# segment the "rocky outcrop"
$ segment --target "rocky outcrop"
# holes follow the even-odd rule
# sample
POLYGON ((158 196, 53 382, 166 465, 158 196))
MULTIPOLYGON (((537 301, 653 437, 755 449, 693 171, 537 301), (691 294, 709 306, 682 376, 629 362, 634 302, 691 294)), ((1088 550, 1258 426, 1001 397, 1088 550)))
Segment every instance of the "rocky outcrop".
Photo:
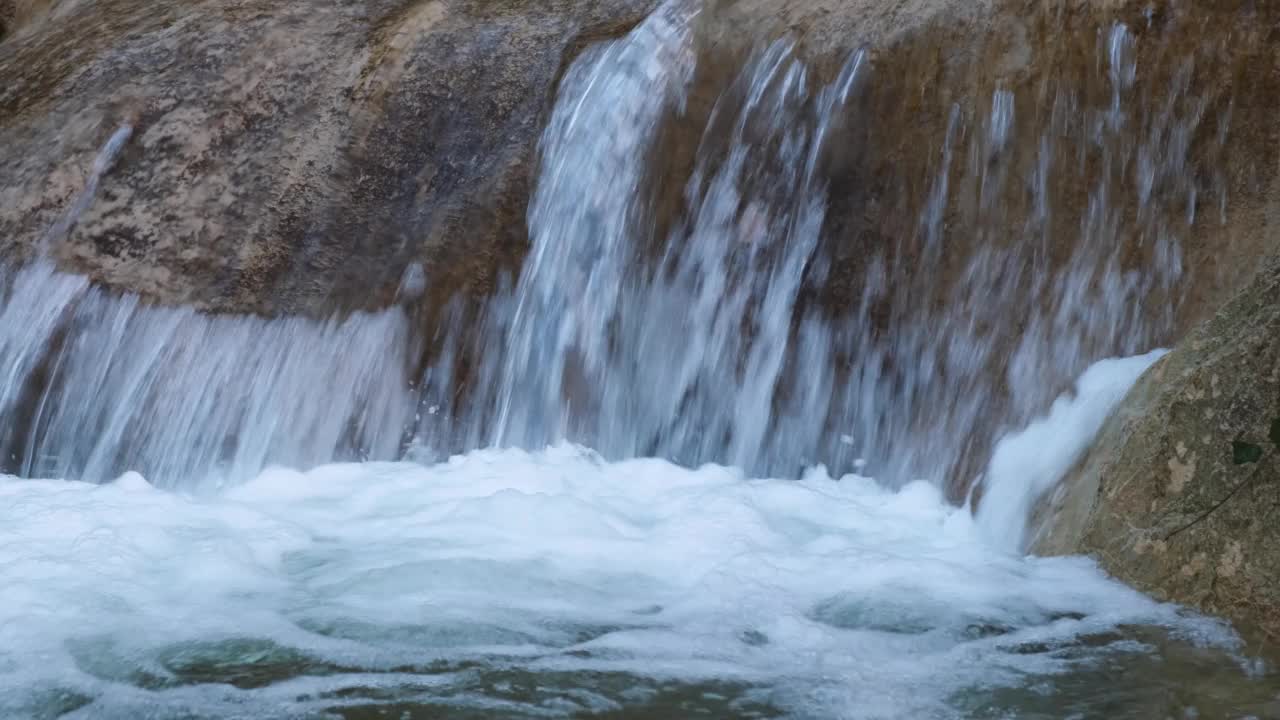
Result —
POLYGON ((1243 286, 1272 226, 1262 209, 1277 190, 1278 132, 1271 101, 1280 91, 1280 65, 1273 30, 1280 21, 1280 6, 1268 3, 1024 2, 877 2, 809 0, 782 3, 728 0, 710 3, 699 28, 698 63, 691 95, 681 114, 664 126, 663 151, 654 155, 656 238, 668 237, 666 222, 688 216, 684 195, 695 157, 728 133, 707 130, 718 108, 743 102, 728 90, 752 53, 779 37, 794 39, 816 86, 833 78, 856 47, 868 48, 868 71, 829 148, 822 172, 829 193, 817 272, 808 277, 801 304, 829 315, 833 326, 856 329, 860 354, 886 347, 882 366, 866 369, 853 360, 843 384, 874 373, 889 396, 869 403, 889 409, 883 418, 834 419, 832 426, 881 427, 883 436, 859 443, 873 457, 920 455, 889 471, 900 477, 948 478, 953 499, 961 499, 990 456, 992 439, 1034 418, 1094 360, 1169 345, 1243 286), (1132 311, 1086 328, 1095 309, 1125 293, 1132 311), (1022 346, 1044 347, 1072 333, 1059 352, 1017 354, 1022 346))
POLYGON ((1105 425, 1094 447, 1039 511, 1040 530, 1031 549, 1042 554, 1089 553, 1117 578, 1155 595, 1231 618, 1247 630, 1260 630, 1273 639, 1280 637, 1280 456, 1280 261, 1273 260, 1249 287, 1186 338, 1141 378, 1118 410, 1105 425))
MULTIPOLYGON (((536 146, 561 71, 584 46, 625 32, 652 10, 657 0, 560 0, 532 3, 479 0, 386 0, 354 4, 202 0, 158 6, 133 0, 0 0, 0 254, 14 262, 31 256, 33 245, 61 220, 85 184, 94 154, 122 123, 137 122, 132 139, 95 201, 55 247, 60 264, 111 288, 136 292, 152 300, 218 311, 322 314, 338 309, 380 307, 390 302, 401 274, 414 260, 424 263, 433 306, 458 292, 486 295, 500 272, 517 267, 527 245, 526 207, 535 172, 536 146)), ((786 31, 843 39, 844 47, 902 30, 870 3, 806 2, 795 3, 797 19, 783 27, 771 21, 790 16, 749 2, 723 3, 705 13, 724 29, 741 17, 755 17, 751 39, 786 31)), ((918 2, 917 23, 947 4, 918 2)))
POLYGON ((759 0, 720 0, 704 28, 700 69, 706 105, 713 101, 748 50, 774 37, 793 37, 821 75, 831 76, 854 47, 870 48, 872 75, 855 116, 846 122, 850 148, 831 164, 831 207, 825 232, 838 268, 825 301, 845 305, 862 292, 860 260, 894 240, 912 264, 921 260, 925 232, 920 229, 939 177, 948 180, 942 231, 950 250, 936 271, 922 277, 918 290, 947 285, 979 246, 1025 242, 1035 234, 1048 238, 1051 264, 1064 262, 1085 231, 1091 203, 1112 204, 1115 237, 1128 268, 1150 263, 1151 239, 1162 233, 1180 237, 1187 277, 1165 303, 1176 308, 1170 340, 1210 315, 1249 279, 1238 270, 1261 256, 1271 223, 1263 210, 1277 193, 1280 124, 1274 122, 1270 99, 1280 92, 1280 5, 1235 0, 1210 4, 1082 0, 1050 4, 1005 0, 959 3, 930 0, 800 0, 782 5, 759 0), (1136 82, 1131 92, 1116 94, 1111 61, 1133 62, 1136 82), (990 141, 997 92, 1004 95, 1010 109, 1000 148, 990 141), (1112 56, 1115 25, 1123 24, 1133 37, 1132 57, 1112 56), (1037 167, 1044 162, 1054 170, 1044 182, 1045 218, 1036 218, 1037 167), (1158 166, 1164 156, 1178 156, 1179 173, 1139 165, 1136 156, 1147 151, 1158 166), (1116 105, 1125 128, 1110 134, 1095 115, 1116 105), (943 167, 947 143, 955 157, 943 167))
MULTIPOLYGON (((1247 283, 1280 219, 1266 211, 1279 191, 1280 126, 1271 107, 1280 87, 1280 5, 1273 3, 1081 2, 976 2, 950 12, 943 21, 912 22, 927 3, 879 3, 883 12, 902 21, 903 32, 871 47, 872 76, 846 131, 852 139, 831 161, 831 202, 823 238, 834 266, 813 299, 836 313, 863 303, 881 257, 893 282, 867 308, 882 341, 895 347, 885 374, 922 395, 908 414, 948 430, 913 446, 932 448, 918 470, 951 478, 953 497, 959 498, 990 457, 991 439, 1032 419, 1094 359, 1168 347, 1247 283), (1180 263, 1176 282, 1144 288, 1133 297, 1134 317, 1082 335, 1076 357, 1068 348, 1027 371, 1014 360, 1020 344, 1049 344, 1052 334, 1086 325, 1088 314, 1107 301, 1103 292, 1067 299, 1048 277, 1062 276, 1083 259, 1100 282, 1107 262, 1134 276, 1152 277, 1152 268, 1180 263), (985 348, 955 365, 935 370, 938 393, 929 395, 907 371, 926 348, 903 342, 912 326, 930 328, 922 344, 948 344, 962 356, 966 348, 985 348), (1020 371, 1032 376, 1049 391, 1038 396, 1013 387, 1020 371), (965 416, 948 416, 972 397, 983 406, 965 416), (1178 244, 1179 260, 1159 256, 1162 241, 1178 244), (1125 86, 1125 64, 1131 63, 1133 85, 1125 86), (969 362, 982 364, 982 370, 969 376, 969 362), (986 252, 1002 259, 982 266, 986 252), (1090 242, 1102 252, 1081 252, 1090 242)), ((809 45, 830 53, 825 34, 811 32, 809 45)), ((816 21, 817 26, 841 25, 838 12, 816 21)), ((812 22, 793 7, 786 22, 812 22)))
MULTIPOLYGON (((432 305, 460 292, 488 294, 500 272, 517 267, 528 242, 524 216, 535 172, 537 142, 561 71, 584 46, 626 32, 656 6, 656 0, 562 0, 534 3, 475 0, 384 0, 356 5, 208 0, 159 6, 128 0, 0 0, 0 255, 14 262, 28 258, 36 241, 59 223, 85 184, 95 153, 122 123, 137 122, 132 139, 95 201, 57 244, 55 255, 64 268, 87 274, 98 283, 157 301, 219 311, 322 314, 337 309, 380 307, 390 302, 403 270, 416 260, 425 264, 432 305)), ((830 38, 872 14, 885 18, 843 38, 845 47, 901 31, 867 3, 838 8, 819 2, 796 2, 799 19, 782 28, 771 21, 783 15, 743 2, 706 12, 723 29, 741 16, 754 17, 757 31, 734 36, 758 38, 786 30, 830 38)), ((943 2, 922 4, 916 21, 945 9, 943 2)))
POLYGON ((384 0, 351 4, 212 0, 159 4, 129 0, 65 1, 52 4, 0 42, 0 251, 11 260, 29 256, 35 240, 56 224, 83 186, 96 151, 121 124, 136 119, 134 135, 99 190, 98 198, 54 251, 64 268, 84 272, 100 283, 167 303, 273 314, 387 305, 405 268, 414 260, 424 260, 435 299, 460 291, 486 292, 499 268, 516 264, 527 242, 523 218, 538 138, 561 70, 584 45, 626 31, 651 10, 652 0, 560 0, 527 4, 478 0, 384 0))

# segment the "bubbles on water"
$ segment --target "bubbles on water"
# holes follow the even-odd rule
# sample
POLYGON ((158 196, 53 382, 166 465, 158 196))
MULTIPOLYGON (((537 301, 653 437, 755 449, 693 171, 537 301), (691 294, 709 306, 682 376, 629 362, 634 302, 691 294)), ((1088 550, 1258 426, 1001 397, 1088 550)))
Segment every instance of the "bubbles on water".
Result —
MULTIPOLYGON (((1203 635, 1219 668, 1236 641, 1223 626, 1156 603, 1103 577, 1089 560, 1020 558, 990 552, 966 511, 952 507, 927 483, 890 493, 866 478, 811 472, 801 481, 748 479, 728 467, 686 469, 655 459, 607 463, 589 451, 563 445, 544 452, 483 451, 431 467, 400 463, 330 464, 305 473, 275 468, 217 497, 188 497, 152 488, 139 478, 97 486, 73 482, 0 480, 0 560, 9 581, 0 586, 0 715, 76 706, 83 717, 126 717, 144 706, 152 717, 174 717, 185 708, 258 717, 284 705, 294 714, 409 708, 533 717, 623 709, 665 718, 702 708, 716 717, 750 713, 861 718, 964 717, 968 694, 1069 679, 1116 655, 1161 652, 1149 639, 1203 635)), ((1092 689, 1123 692, 1124 685, 1093 682, 1092 689)))

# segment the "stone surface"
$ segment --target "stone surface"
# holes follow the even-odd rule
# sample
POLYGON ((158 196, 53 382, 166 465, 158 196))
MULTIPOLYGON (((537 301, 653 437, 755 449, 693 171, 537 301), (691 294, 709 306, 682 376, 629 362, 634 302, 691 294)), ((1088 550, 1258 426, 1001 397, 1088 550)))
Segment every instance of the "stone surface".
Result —
POLYGON ((357 3, 209 0, 157 4, 128 0, 62 1, 33 14, 0 42, 0 252, 12 260, 27 257, 35 240, 54 225, 83 186, 97 148, 128 118, 138 117, 134 136, 102 184, 96 201, 54 251, 64 267, 88 273, 95 281, 169 303, 272 314, 387 305, 408 263, 422 260, 436 299, 460 290, 486 291, 499 267, 516 264, 527 242, 523 219, 538 138, 561 70, 585 43, 623 33, 648 13, 652 0, 559 0, 531 3, 478 0, 380 0, 357 3))
MULTIPOLYGON (((993 437, 1023 425, 1048 405, 1025 403, 1001 380, 1025 371, 1011 363, 1036 311, 1059 318, 1089 313, 1086 303, 1062 308, 1058 286, 1037 283, 1077 261, 1076 249, 1088 241, 1115 249, 1086 258, 1100 278, 1104 261, 1140 276, 1158 262, 1158 239, 1177 238, 1182 273, 1171 286, 1150 288, 1124 329, 1085 338, 1081 351, 1056 367, 1033 369, 1048 399, 1065 390, 1091 360, 1170 346, 1248 282, 1271 237, 1280 236, 1273 213, 1280 142, 1273 101, 1280 93, 1280 4, 1247 2, 1200 3, 1079 0, 1064 2, 791 2, 769 15, 756 0, 738 0, 717 6, 730 21, 708 23, 690 115, 693 134, 749 48, 779 34, 796 39, 818 76, 828 77, 854 47, 868 47, 870 74, 829 160, 829 206, 821 240, 832 265, 824 280, 810 282, 806 298, 837 318, 862 304, 883 260, 890 283, 867 311, 884 343, 900 343, 904 326, 933 326, 935 343, 955 327, 969 326, 986 350, 980 383, 953 377, 950 397, 982 397, 980 419, 951 427, 967 446, 954 464, 924 469, 949 479, 952 498, 962 498, 989 458, 993 437), (1113 31, 1122 22, 1129 30, 1136 81, 1132 89, 1117 95, 1112 74, 1113 31), (1005 269, 972 276, 973 259, 998 247, 1005 269), (994 141, 993 109, 998 93, 1011 109, 1001 143, 994 141), (930 218, 937 188, 946 188, 941 212, 930 218), (1106 119, 1118 107, 1119 123, 1106 119)), ((931 396, 917 409, 923 424, 938 423, 947 408, 931 396)), ((887 363, 886 377, 921 354, 908 345, 887 363)), ((662 176, 683 177, 678 160, 662 176)))
MULTIPOLYGON (((415 260, 426 268, 428 303, 437 306, 457 292, 488 294, 500 273, 517 267, 528 242, 524 216, 536 168, 536 146, 560 73, 585 45, 624 33, 650 12, 657 0, 559 0, 537 3, 485 0, 383 0, 354 4, 209 0, 158 5, 130 0, 0 0, 0 256, 19 263, 62 217, 84 186, 96 152, 122 123, 136 118, 134 135, 102 184, 94 202, 53 250, 61 265, 104 285, 168 304, 188 304, 214 311, 311 314, 388 305, 404 269, 415 260)), ((832 52, 902 31, 896 15, 864 2, 850 5, 803 0, 785 14, 745 1, 709 4, 707 26, 723 29, 751 16, 754 40, 786 31, 824 38, 822 50, 832 52), (861 26, 857 37, 840 34, 861 26)), ((946 3, 918 2, 917 22, 948 7, 946 3)))
POLYGON ((1273 260, 1250 286, 1186 338, 1143 376, 1102 430, 1094 448, 1039 511, 1040 530, 1031 547, 1040 554, 1090 553, 1115 577, 1162 598, 1187 604, 1235 620, 1247 632, 1260 630, 1272 639, 1280 637, 1280 261, 1273 260))

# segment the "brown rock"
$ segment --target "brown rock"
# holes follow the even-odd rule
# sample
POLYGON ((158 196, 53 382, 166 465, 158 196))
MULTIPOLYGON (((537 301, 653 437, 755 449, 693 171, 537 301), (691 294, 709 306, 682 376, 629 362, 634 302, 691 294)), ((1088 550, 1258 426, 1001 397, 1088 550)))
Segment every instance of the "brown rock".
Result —
POLYGON ((1143 376, 1102 431, 1096 445, 1062 487, 1040 511, 1041 528, 1032 549, 1043 554, 1090 553, 1115 577, 1164 599, 1185 603, 1235 620, 1246 630, 1261 630, 1273 639, 1280 637, 1280 431, 1280 261, 1275 261, 1244 291, 1192 333, 1143 376))
MULTIPOLYGON (((959 372, 922 394, 912 415, 922 435, 942 426, 946 430, 930 444, 962 446, 937 450, 916 472, 949 478, 952 498, 960 499, 988 460, 993 437, 1029 422, 1094 359, 1167 347, 1243 287, 1279 234, 1272 208, 1280 194, 1280 128, 1272 108, 1280 90, 1280 3, 1195 3, 1076 0, 1069 2, 790 2, 766 14, 776 3, 724 0, 705 30, 700 84, 690 105, 691 134, 701 133, 705 116, 748 50, 779 34, 794 38, 818 75, 827 78, 855 46, 869 47, 871 75, 829 161, 829 205, 823 230, 823 250, 833 265, 823 282, 810 284, 806 298, 837 318, 862 303, 872 262, 883 258, 891 282, 866 310, 885 344, 901 342, 903 327, 932 327, 928 342, 945 347, 953 330, 980 338, 982 371, 972 376, 959 372), (1113 248, 1120 269, 1149 277, 1159 238, 1178 238, 1184 271, 1177 283, 1143 293, 1140 323, 1082 338, 1083 351, 1069 362, 1033 371, 1048 390, 1031 402, 1008 393, 1009 360, 1029 331, 1029 315, 1062 309, 1060 290, 1040 281, 1076 261, 1082 244, 1113 248), (1109 44, 1114 24, 1124 22, 1132 36, 1136 82, 1119 102, 1123 123, 1112 129, 1099 120, 1115 102, 1109 44), (992 142, 992 106, 999 92, 1013 110, 1002 143, 992 142), (974 258, 998 246, 1005 268, 971 276, 974 258), (927 228, 932 192, 947 187, 943 213, 927 228), (981 413, 950 416, 959 398, 981 398, 981 413), (1158 166, 1150 189, 1142 188, 1141 153, 1158 166), (1039 181, 1041 163, 1052 169, 1039 181)), ((908 347, 886 364, 884 381, 912 385, 917 379, 894 376, 897 361, 909 368, 916 353, 908 347)), ((1084 258, 1101 278, 1106 251, 1084 258)), ((661 176, 681 178, 685 171, 677 159, 661 176)), ((1075 301, 1083 315, 1094 298, 1075 301)))
POLYGON ((499 3, 482 0, 388 0, 351 4, 211 0, 159 4, 122 0, 82 3, 64 0, 0 42, 0 252, 11 259, 24 258, 82 188, 96 151, 132 115, 139 125, 94 202, 55 251, 62 264, 101 283, 159 300, 217 310, 312 313, 388 304, 404 268, 415 259, 425 263, 433 297, 488 289, 498 268, 516 264, 527 242, 523 219, 536 143, 561 69, 585 43, 624 32, 648 13, 653 0, 562 0, 534 3, 499 3))
MULTIPOLYGON (((0 52, 0 255, 21 259, 58 219, 81 188, 95 152, 120 123, 136 114, 139 128, 92 206, 56 250, 63 265, 110 286, 166 302, 226 311, 307 312, 386 305, 405 266, 422 261, 435 302, 461 290, 487 293, 497 272, 517 266, 527 244, 524 216, 534 172, 536 144, 560 71, 584 44, 623 33, 648 13, 656 0, 562 0, 530 4, 481 0, 382 0, 354 5, 270 1, 250 6, 226 0, 155 5, 131 0, 0 0, 0 17, 8 28, 0 52)), ((1019 108, 1009 176, 1022 177, 1035 160, 1034 138, 1046 125, 1033 111, 1056 87, 1076 84, 1087 101, 1101 89, 1096 73, 1099 28, 1118 17, 1142 26, 1147 3, 1076 0, 1056 10, 1025 2, 795 0, 782 5, 758 0, 714 0, 703 13, 700 75, 687 126, 695 129, 747 48, 789 34, 827 75, 857 46, 872 45, 876 77, 856 139, 867 147, 835 166, 828 242, 838 262, 825 301, 837 305, 858 291, 856 263, 867 243, 913 235, 953 107, 977 124, 996 87, 1013 91, 1019 108)), ((1258 225, 1250 198, 1271 186, 1274 127, 1268 112, 1277 80, 1260 69, 1260 39, 1274 17, 1248 17, 1248 3, 1218 3, 1212 8, 1162 12, 1143 67, 1155 87, 1168 82, 1182 58, 1195 57, 1197 98, 1206 101, 1206 117, 1234 102, 1233 145, 1221 160, 1232 205, 1228 224, 1258 225)), ((972 210, 973 175, 953 183, 953 228, 956 238, 1000 236, 1025 221, 1021 189, 1010 185, 999 223, 972 210)), ((1087 197, 1065 185, 1057 214, 1065 244, 1087 197)), ((1235 283, 1201 271, 1193 296, 1235 283)), ((1208 120, 1194 129, 1205 153, 1220 152, 1207 139, 1217 128, 1208 120)), ((1224 245, 1192 253, 1194 264, 1208 268, 1224 245)), ((1246 238, 1232 243, 1255 255, 1246 238)))

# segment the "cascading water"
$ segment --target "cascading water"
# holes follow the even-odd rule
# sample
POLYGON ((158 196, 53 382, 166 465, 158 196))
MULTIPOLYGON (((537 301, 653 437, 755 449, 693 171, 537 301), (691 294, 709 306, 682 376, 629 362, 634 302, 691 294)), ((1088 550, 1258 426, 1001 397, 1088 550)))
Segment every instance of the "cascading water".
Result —
POLYGON ((1139 215, 1127 219, 1121 180, 1137 175, 1139 188, 1162 184, 1163 202, 1195 203, 1196 182, 1180 173, 1187 161, 1187 140, 1202 118, 1178 113, 1185 88, 1176 88, 1163 108, 1135 100, 1133 39, 1126 27, 1116 25, 1098 65, 1105 68, 1113 102, 1105 108, 1083 108, 1075 88, 1059 88, 1037 137, 1033 175, 1021 179, 1008 172, 1014 105, 1012 93, 996 91, 985 121, 969 128, 957 108, 942 144, 940 164, 916 237, 876 253, 870 261, 861 301, 842 330, 855 361, 838 420, 891 477, 922 477, 964 483, 989 453, 988 438, 1023 426, 1092 362, 1107 356, 1133 355, 1169 338, 1182 270, 1178 227, 1167 226, 1146 197, 1138 198, 1139 215), (1067 183, 1084 175, 1084 167, 1095 168, 1085 216, 1063 238, 1052 221, 1067 183), (965 184, 972 219, 959 233, 946 230, 949 200, 956 182, 965 184), (955 246, 973 249, 954 278, 919 270, 952 264, 955 246), (1151 261, 1126 268, 1122 258, 1136 248, 1151 261), (1022 193, 1031 194, 1030 212, 1018 213, 1022 193), (1026 216, 1023 227, 1009 227, 1004 218, 1026 216))
POLYGON ((375 315, 357 314, 341 322, 203 315, 192 310, 151 307, 132 295, 113 295, 91 286, 86 278, 56 271, 47 256, 92 205, 102 180, 134 133, 132 123, 117 127, 95 158, 82 190, 38 245, 36 260, 8 274, 0 288, 0 467, 26 477, 59 477, 105 482, 128 470, 145 473, 156 485, 206 490, 249 480, 271 463, 305 468, 336 459, 395 459, 415 405, 406 378, 409 342, 408 321, 399 307, 375 315))
MULTIPOLYGON (((627 38, 587 52, 567 73, 542 145, 543 167, 528 219, 534 244, 516 287, 492 300, 481 323, 468 316, 453 323, 420 382, 405 377, 413 349, 408 321, 399 309, 327 323, 185 315, 88 290, 78 278, 52 274, 46 299, 40 262, 14 276, 6 313, 16 324, 5 345, 8 467, 17 473, 104 479, 133 468, 162 484, 194 486, 246 479, 272 462, 306 467, 337 458, 395 459, 410 435, 421 458, 492 446, 534 449, 569 439, 615 459, 655 454, 687 465, 724 462, 758 475, 790 476, 819 463, 840 474, 859 466, 891 486, 919 478, 961 489, 977 478, 997 436, 1025 425, 1095 359, 1144 351, 1169 337, 1182 273, 1178 232, 1153 204, 1196 206, 1198 186, 1185 170, 1192 136, 1204 113, 1187 86, 1194 58, 1161 104, 1137 95, 1134 39, 1122 25, 1113 27, 1097 61, 1111 94, 1106 105, 1084 107, 1073 88, 1060 88, 1032 134, 1038 137, 1031 177, 1012 173, 1017 106, 1011 92, 995 91, 985 118, 953 110, 919 225, 892 243, 864 248, 855 302, 842 308, 818 307, 805 294, 827 280, 831 239, 825 236, 831 156, 868 111, 855 102, 874 73, 864 53, 854 53, 829 82, 820 83, 785 41, 759 52, 722 93, 706 122, 676 217, 659 228, 652 199, 663 124, 680 115, 697 70, 692 4, 666 4, 627 38), (1088 208, 1068 243, 1052 220, 1072 163, 1093 168, 1088 208), (1023 188, 1033 199, 1022 228, 1000 221, 1016 215, 1023 188), (339 400, 318 401, 311 389, 339 379, 339 400), (957 232, 946 222, 956 205, 972 216, 957 232), (1135 217, 1122 211, 1129 187, 1138 194, 1135 217), (1124 265, 1135 246, 1149 261, 1124 265), (259 367, 253 380, 234 370, 259 367)), ((83 192, 49 236, 55 242, 72 227, 133 130, 125 124, 106 143, 83 192)))
MULTIPOLYGON (((867 116, 875 63, 860 51, 829 72, 808 66, 786 41, 759 50, 698 114, 700 62, 694 5, 671 2, 625 37, 589 50, 567 71, 543 141, 541 170, 528 219, 533 242, 520 278, 474 318, 458 303, 420 381, 409 376, 420 358, 410 314, 401 308, 328 320, 207 315, 104 292, 40 259, 6 275, 0 317, 0 436, 10 471, 65 481, 0 481, 0 717, 507 717, 1141 717, 1275 710, 1267 669, 1243 660, 1239 640, 1222 624, 1149 599, 1107 579, 1086 558, 1025 558, 1019 551, 1029 506, 1074 460, 1133 381, 1160 354, 1096 361, 1146 351, 1169 336, 1184 281, 1179 244, 1206 189, 1187 169, 1191 138, 1207 110, 1189 88, 1192 58, 1164 101, 1140 87, 1134 36, 1121 24, 1108 30, 1097 65, 1109 99, 1099 104, 1063 85, 1042 113, 1000 88, 981 115, 954 107, 911 232, 857 251, 854 301, 836 308, 813 298, 840 273, 834 213, 848 187, 835 176, 867 116), (674 125, 693 132, 693 154, 675 193, 664 153, 674 125), (945 500, 943 488, 985 475, 978 516, 945 500), (1087 176, 1085 212, 1063 219, 1064 185, 1087 176)), ((132 130, 126 126, 106 146, 87 187, 48 240, 56 244, 88 206, 132 130)), ((401 300, 415 303, 431 278, 407 271, 401 300)))
POLYGON ((415 405, 406 379, 408 323, 400 308, 325 322, 296 318, 271 319, 204 315, 191 310, 150 307, 134 296, 115 296, 91 287, 84 278, 57 272, 45 261, 38 261, 11 276, 0 317, 0 418, 8 468, 27 477, 64 477, 106 482, 127 469, 141 472, 158 485, 205 490, 250 479, 270 463, 306 468, 337 459, 395 459, 415 405))
POLYGON ((1100 61, 1112 90, 1108 106, 1084 109, 1070 87, 1059 91, 1039 133, 1034 176, 1020 179, 1009 170, 1016 101, 1007 90, 994 93, 988 116, 975 121, 954 110, 925 210, 915 231, 890 246, 868 248, 857 303, 830 311, 804 303, 804 287, 825 283, 829 263, 822 250, 828 191, 826 154, 841 141, 830 129, 860 122, 850 100, 871 71, 863 53, 853 55, 831 83, 821 88, 785 42, 761 52, 723 94, 709 118, 684 195, 683 214, 654 253, 652 206, 646 164, 658 150, 658 124, 670 107, 677 112, 694 71, 693 35, 673 4, 626 39, 580 60, 567 75, 544 142, 543 173, 529 218, 534 244, 514 292, 491 303, 478 344, 471 319, 457 321, 438 362, 427 374, 425 405, 449 418, 423 426, 418 443, 439 453, 490 445, 535 448, 567 439, 616 458, 655 454, 686 464, 727 463, 761 475, 790 475, 819 462, 841 472, 863 464, 884 483, 899 484, 918 478, 964 487, 975 478, 995 436, 1025 425, 1096 359, 1145 351, 1170 336, 1182 271, 1178 228, 1149 209, 1156 186, 1162 201, 1196 206, 1196 182, 1185 175, 1190 136, 1201 119, 1183 86, 1161 107, 1135 101, 1133 37, 1122 24, 1112 30, 1100 61), (1054 235, 1053 214, 1072 160, 1098 168, 1086 211, 1069 242, 1054 235), (945 226, 959 186, 970 192, 975 219, 965 238, 945 226), (459 354, 481 357, 471 396, 454 406, 459 354), (1023 182, 1034 206, 1023 227, 1010 229, 998 221, 1017 214, 1023 182), (1138 216, 1126 218, 1118 183, 1136 177, 1138 216), (1136 248, 1151 259, 1137 267, 1122 262, 1136 248))
MULTIPOLYGON (((668 105, 678 106, 693 69, 692 36, 685 20, 669 7, 611 49, 583 59, 567 76, 545 140, 544 173, 530 215, 535 245, 513 296, 495 302, 491 324, 478 353, 486 359, 477 386, 485 388, 466 422, 471 443, 539 447, 568 437, 616 458, 655 454, 691 463, 715 460, 755 469, 790 450, 793 472, 822 433, 822 397, 795 398, 793 426, 775 433, 774 402, 784 382, 784 364, 807 342, 807 387, 822 390, 832 383, 823 338, 792 338, 793 313, 802 280, 813 261, 825 204, 819 166, 830 122, 848 98, 865 62, 855 55, 833 84, 810 98, 808 73, 786 44, 777 44, 755 60, 728 95, 743 105, 725 102, 717 111, 731 130, 727 158, 704 152, 686 192, 690 221, 675 230, 661 259, 649 267, 640 235, 652 227, 643 198, 645 158, 656 143, 657 122, 668 105)), ((442 374, 444 388, 457 381, 442 374)))

